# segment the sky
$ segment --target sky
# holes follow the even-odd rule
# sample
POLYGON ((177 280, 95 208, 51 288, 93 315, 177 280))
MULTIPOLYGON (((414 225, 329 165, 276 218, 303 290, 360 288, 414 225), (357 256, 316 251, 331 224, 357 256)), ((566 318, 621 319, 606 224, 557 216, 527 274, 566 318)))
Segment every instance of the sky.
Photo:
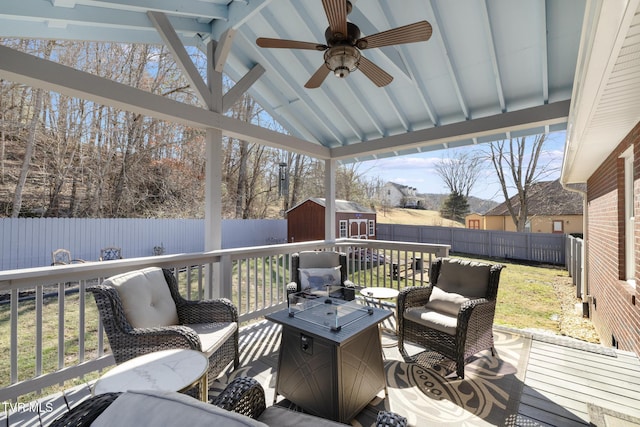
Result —
MULTIPOLYGON (((458 151, 478 151, 488 149, 488 145, 476 145, 447 150, 441 150, 425 153, 360 162, 357 167, 358 172, 368 179, 379 177, 383 183, 392 182, 416 188, 418 193, 433 193, 448 194, 448 189, 436 172, 435 165, 443 159, 450 157, 458 151)), ((539 164, 550 164, 552 171, 546 180, 553 180, 559 178, 563 159, 565 139, 565 131, 549 134, 539 160, 539 164)), ((470 195, 480 198, 503 203, 504 199, 495 171, 490 163, 486 163, 483 167, 478 180, 471 190, 470 195)), ((515 193, 511 190, 510 197, 515 193)))

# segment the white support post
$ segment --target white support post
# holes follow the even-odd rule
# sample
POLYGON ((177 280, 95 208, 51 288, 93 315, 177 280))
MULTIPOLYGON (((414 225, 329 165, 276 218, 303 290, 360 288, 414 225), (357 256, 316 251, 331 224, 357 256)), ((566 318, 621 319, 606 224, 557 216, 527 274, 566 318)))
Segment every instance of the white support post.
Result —
MULTIPOLYGON (((206 132, 206 160, 205 207, 205 251, 222 249, 222 144, 223 135, 221 129, 208 128, 206 132)), ((222 90, 222 73, 215 71, 213 67, 215 43, 211 41, 207 47, 208 67, 208 86, 211 93, 211 110, 215 112, 221 111, 223 95, 222 90)), ((205 298, 215 298, 222 297, 222 271, 219 265, 213 264, 206 275, 205 290, 205 298)))
POLYGON ((326 159, 325 162, 325 240, 331 242, 336 240, 336 210, 335 201, 336 195, 335 191, 336 169, 337 161, 333 159, 326 159))

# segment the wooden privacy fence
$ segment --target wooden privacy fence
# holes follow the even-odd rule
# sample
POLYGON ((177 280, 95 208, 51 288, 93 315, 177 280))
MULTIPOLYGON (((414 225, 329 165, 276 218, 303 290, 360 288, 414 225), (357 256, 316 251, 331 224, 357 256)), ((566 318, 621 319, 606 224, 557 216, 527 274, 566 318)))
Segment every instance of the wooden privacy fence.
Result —
MULTIPOLYGON (((5 270, 47 266, 51 264, 51 252, 61 247, 70 251, 72 258, 93 261, 98 260, 101 248, 110 247, 121 247, 123 258, 131 258, 167 254, 191 253, 204 251, 204 219, 102 219, 62 218, 1 218, 0 223, 0 270, 5 270)), ((250 246, 258 246, 286 242, 287 230, 286 220, 223 220, 222 245, 223 249, 250 246)))
POLYGON ((573 283, 576 287, 576 295, 578 298, 582 298, 583 276, 583 239, 571 236, 567 236, 565 245, 566 259, 567 260, 566 264, 569 274, 572 278, 573 283))
POLYGON ((379 239, 387 240, 450 245, 452 252, 456 252, 481 256, 538 262, 556 265, 565 265, 566 259, 565 242, 566 238, 563 234, 529 233, 506 232, 430 226, 421 226, 390 224, 378 224, 377 235, 379 239))

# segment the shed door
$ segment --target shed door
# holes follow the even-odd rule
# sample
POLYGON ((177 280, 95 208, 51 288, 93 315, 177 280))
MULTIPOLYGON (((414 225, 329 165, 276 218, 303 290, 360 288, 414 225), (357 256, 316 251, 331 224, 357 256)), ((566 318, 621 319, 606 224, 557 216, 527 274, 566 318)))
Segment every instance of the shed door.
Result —
POLYGON ((368 239, 368 233, 367 224, 369 222, 365 219, 349 219, 349 238, 368 239))

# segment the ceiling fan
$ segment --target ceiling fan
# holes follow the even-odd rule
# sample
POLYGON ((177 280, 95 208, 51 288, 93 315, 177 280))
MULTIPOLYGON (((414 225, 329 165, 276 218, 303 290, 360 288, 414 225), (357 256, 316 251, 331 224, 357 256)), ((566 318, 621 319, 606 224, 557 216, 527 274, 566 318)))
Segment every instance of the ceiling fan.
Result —
POLYGON ((285 48, 324 51, 324 63, 305 84, 305 88, 318 88, 331 71, 336 77, 344 78, 358 69, 374 83, 379 87, 387 86, 394 78, 361 54, 361 50, 422 41, 426 41, 432 36, 432 28, 428 21, 422 21, 363 37, 357 25, 347 21, 347 15, 352 11, 352 3, 347 0, 321 0, 330 25, 325 32, 326 44, 290 40, 267 38, 258 38, 255 43, 261 48, 285 48))

